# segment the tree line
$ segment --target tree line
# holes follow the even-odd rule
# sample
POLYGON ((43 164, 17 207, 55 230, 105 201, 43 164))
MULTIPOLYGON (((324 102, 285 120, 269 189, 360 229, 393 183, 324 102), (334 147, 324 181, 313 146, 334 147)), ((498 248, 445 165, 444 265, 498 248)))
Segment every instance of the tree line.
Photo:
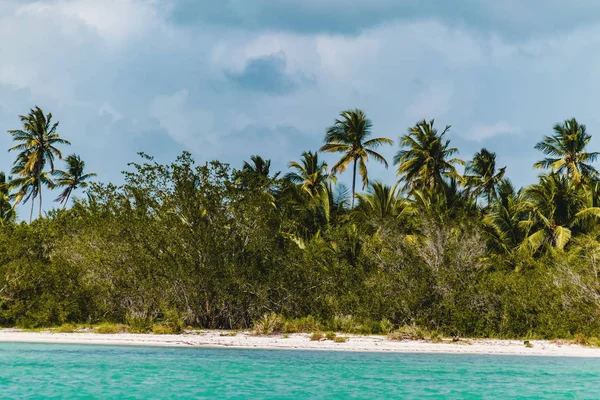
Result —
POLYGON ((326 323, 343 318, 374 332, 383 320, 394 326, 413 325, 453 335, 509 337, 569 337, 576 334, 597 335, 600 324, 598 265, 600 258, 600 177, 593 165, 599 154, 586 150, 592 136, 574 118, 558 124, 534 147, 543 154, 533 167, 542 171, 536 183, 517 190, 506 175, 506 167, 496 165, 496 153, 484 148, 464 162, 447 137, 450 125, 438 130, 433 119, 418 122, 399 138, 399 149, 393 160, 398 179, 391 185, 369 179, 368 162, 389 163, 377 150, 394 144, 390 138, 373 137, 373 124, 362 110, 344 110, 326 131, 322 147, 303 152, 283 174, 271 170, 271 161, 255 154, 238 169, 217 161, 198 165, 186 151, 171 164, 159 164, 150 156, 140 153, 141 161, 130 163, 122 185, 89 181, 95 174, 85 173, 83 161, 75 155, 66 158, 68 169, 61 172, 54 168, 54 159, 63 157, 59 147, 69 144, 57 134, 57 125, 37 107, 21 119, 24 128, 9 132, 17 143, 10 151, 18 151, 10 180, 0 174, 2 225, 0 229, 0 325, 45 326, 71 322, 159 322, 173 317, 188 325, 212 328, 247 328, 268 312, 290 319, 309 318, 326 323), (39 218, 28 224, 15 222, 14 203, 32 201, 38 200, 39 218), (58 200, 64 206, 41 215, 42 188, 62 187, 58 200), (319 157, 321 153, 339 153, 340 159, 331 167, 319 157), (337 177, 348 170, 352 175, 351 189, 337 183, 337 177), (86 188, 85 196, 75 199, 71 208, 65 206, 77 188, 86 188))

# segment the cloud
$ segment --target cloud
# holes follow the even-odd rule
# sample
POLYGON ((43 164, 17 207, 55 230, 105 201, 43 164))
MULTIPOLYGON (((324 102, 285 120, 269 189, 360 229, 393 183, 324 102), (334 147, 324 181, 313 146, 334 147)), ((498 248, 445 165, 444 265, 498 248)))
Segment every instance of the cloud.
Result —
POLYGON ((188 99, 189 95, 188 91, 183 89, 171 95, 162 95, 156 96, 150 105, 149 115, 158 120, 161 127, 165 129, 171 138, 188 149, 197 151, 204 145, 214 139, 212 133, 214 118, 211 112, 191 108, 188 103, 188 99))
POLYGON ((100 1, 94 0, 39 0, 25 4, 16 10, 16 16, 34 16, 40 19, 63 19, 68 23, 61 27, 61 31, 77 35, 77 26, 73 27, 73 23, 82 26, 105 40, 115 44, 131 39, 142 37, 147 31, 160 25, 161 20, 159 16, 160 9, 157 2, 152 0, 104 0, 100 1))
POLYGON ((495 123, 490 125, 478 124, 480 125, 475 125, 469 130, 465 133, 459 133, 460 135, 469 140, 480 142, 487 139, 500 135, 514 134, 520 132, 520 129, 512 126, 505 121, 499 121, 495 123))
POLYGON ((304 85, 313 83, 310 79, 300 74, 288 74, 286 71, 286 60, 285 53, 282 52, 266 56, 250 59, 242 72, 225 72, 227 78, 241 89, 277 95, 289 94, 304 85))
POLYGON ((437 85, 429 85, 417 93, 414 97, 412 104, 407 108, 406 113, 407 117, 413 120, 429 119, 435 116, 441 117, 446 116, 450 110, 453 91, 452 83, 442 83, 437 85))
POLYGON ((555 34, 573 30, 573 20, 580 26, 596 24, 600 6, 597 2, 578 0, 567 2, 560 0, 506 0, 499 2, 487 2, 479 0, 461 0, 441 2, 437 0, 357 0, 350 2, 346 0, 255 0, 251 2, 244 0, 224 0, 217 2, 210 0, 182 0, 174 3, 169 17, 179 24, 220 26, 251 31, 281 31, 305 34, 332 34, 357 35, 366 30, 386 23, 403 23, 421 19, 431 19, 442 20, 453 27, 467 27, 482 32, 495 33, 513 40, 522 40, 541 35, 555 34))
MULTIPOLYGON (((600 25, 593 25, 600 4, 578 1, 569 4, 548 0, 555 10, 536 1, 485 2, 470 0, 443 3, 426 0, 355 0, 350 6, 348 0, 226 0, 219 2, 204 0, 40 0, 34 1, 0 0, 0 133, 19 125, 18 116, 36 104, 55 115, 61 123, 61 133, 74 143, 70 151, 79 152, 102 180, 120 181, 119 171, 141 150, 164 158, 161 162, 187 148, 199 159, 222 159, 238 166, 252 154, 260 154, 282 169, 303 151, 320 147, 325 131, 342 109, 362 107, 374 122, 374 135, 396 139, 418 120, 436 118, 436 124, 454 126, 448 136, 463 155, 471 154, 483 145, 516 165, 531 165, 538 156, 532 146, 558 122, 575 115, 592 133, 600 131, 595 101, 600 87, 600 74, 594 66, 600 61, 600 25)), ((371 163, 368 171, 373 178, 394 182, 394 170, 371 163)), ((0 134, 0 170, 6 170, 10 163, 5 152, 10 137, 0 134)), ((537 172, 528 170, 513 177, 518 185, 533 181, 537 172)), ((398 149, 397 145, 380 149, 389 161, 398 149)), ((590 151, 600 150, 593 139, 590 151)))

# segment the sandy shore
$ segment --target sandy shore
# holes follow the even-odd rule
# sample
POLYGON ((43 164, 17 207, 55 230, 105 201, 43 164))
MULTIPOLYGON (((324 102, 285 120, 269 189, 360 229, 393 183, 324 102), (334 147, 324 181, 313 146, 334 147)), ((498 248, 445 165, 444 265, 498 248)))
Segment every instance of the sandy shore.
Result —
POLYGON ((301 350, 324 350, 370 352, 428 353, 451 354, 474 354, 588 357, 600 357, 600 349, 571 344, 538 340, 530 341, 533 347, 525 347, 523 341, 508 340, 464 339, 456 343, 446 340, 441 343, 431 343, 423 341, 391 341, 382 336, 368 336, 346 335, 350 338, 344 343, 336 343, 332 341, 311 341, 308 334, 293 334, 286 338, 280 336, 254 336, 246 332, 240 332, 233 336, 225 336, 231 332, 219 331, 199 331, 192 333, 176 335, 130 334, 64 333, 20 331, 15 329, 0 329, 0 342, 70 343, 76 344, 127 345, 158 346, 215 347, 301 350))

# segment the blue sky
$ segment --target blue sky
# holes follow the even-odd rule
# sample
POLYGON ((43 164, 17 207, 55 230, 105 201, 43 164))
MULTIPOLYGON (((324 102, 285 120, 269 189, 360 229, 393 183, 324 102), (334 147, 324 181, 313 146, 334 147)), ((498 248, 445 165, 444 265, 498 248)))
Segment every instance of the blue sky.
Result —
MULTIPOLYGON (((394 138, 395 146, 382 151, 390 161, 397 150, 397 138, 418 120, 435 118, 438 126, 452 125, 449 137, 465 160, 483 146, 498 153, 499 166, 507 165, 507 174, 518 186, 533 182, 538 172, 530 166, 542 156, 532 148, 543 135, 552 133, 552 124, 573 117, 586 124, 590 133, 600 132, 598 97, 600 86, 600 3, 594 1, 518 0, 487 2, 476 0, 436 1, 419 0, 175 0, 0 0, 0 132, 19 127, 18 116, 37 104, 60 120, 60 133, 74 144, 64 152, 78 152, 102 181, 120 182, 120 173, 140 150, 153 155, 161 162, 171 161, 183 150, 190 150, 199 161, 221 159, 237 167, 253 153, 272 159, 275 169, 284 170, 289 160, 297 159, 302 151, 318 149, 325 130, 343 108, 363 108, 374 122, 374 135, 394 138)), ((12 161, 9 134, 0 134, 0 170, 8 170, 12 161)), ((371 178, 394 182, 396 168, 370 164, 371 178)), ((591 150, 600 150, 600 136, 592 140, 591 150)))

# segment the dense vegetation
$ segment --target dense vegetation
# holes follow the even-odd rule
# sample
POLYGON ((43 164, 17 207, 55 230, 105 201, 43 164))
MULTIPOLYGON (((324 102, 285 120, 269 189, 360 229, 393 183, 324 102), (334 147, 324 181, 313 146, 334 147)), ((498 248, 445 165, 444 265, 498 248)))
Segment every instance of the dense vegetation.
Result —
POLYGON ((494 153, 483 148, 468 162, 462 161, 446 136, 449 126, 439 133, 432 121, 420 121, 400 138, 399 150, 394 160, 399 181, 390 186, 368 178, 369 161, 388 162, 375 150, 393 144, 389 138, 371 138, 372 124, 361 110, 344 111, 327 131, 321 152, 340 153, 340 160, 330 168, 316 151, 306 151, 281 174, 270 170, 270 162, 255 155, 238 170, 216 161, 197 166, 187 152, 171 164, 161 165, 143 153, 139 162, 130 164, 122 185, 92 183, 79 156, 67 157, 67 170, 58 172, 53 162, 62 157, 59 147, 69 144, 39 108, 22 117, 23 129, 14 131, 16 157, 11 179, 0 174, 0 325, 32 327, 76 323, 127 323, 138 326, 163 321, 208 328, 247 328, 259 320, 276 323, 283 318, 316 324, 365 332, 389 330, 396 326, 413 325, 451 335, 500 337, 597 335, 600 327, 600 241, 600 180, 592 164, 599 154, 585 152, 591 137, 575 119, 554 126, 554 133, 535 145, 546 157, 533 166, 542 170, 538 183, 516 190, 496 162, 494 153), (86 194, 69 208, 55 209, 41 216, 42 191, 61 187, 57 200, 66 205, 75 189, 87 186, 86 194), (30 223, 16 222, 14 204, 31 201, 38 199, 39 217, 30 223), (336 183, 336 177, 348 168, 352 174, 352 191, 336 183), (464 175, 456 168, 464 164, 464 175))

